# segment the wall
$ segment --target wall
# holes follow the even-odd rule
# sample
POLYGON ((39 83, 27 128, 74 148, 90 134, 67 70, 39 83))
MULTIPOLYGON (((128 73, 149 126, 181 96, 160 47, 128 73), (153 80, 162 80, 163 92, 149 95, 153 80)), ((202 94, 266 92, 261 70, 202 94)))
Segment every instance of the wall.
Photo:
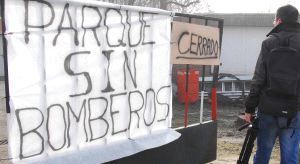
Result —
POLYGON ((238 75, 252 75, 254 71, 255 66, 260 50, 261 46, 261 42, 266 38, 266 34, 270 31, 272 27, 256 27, 234 26, 225 26, 223 35, 222 48, 221 59, 222 65, 220 68, 220 73, 228 73, 238 75))

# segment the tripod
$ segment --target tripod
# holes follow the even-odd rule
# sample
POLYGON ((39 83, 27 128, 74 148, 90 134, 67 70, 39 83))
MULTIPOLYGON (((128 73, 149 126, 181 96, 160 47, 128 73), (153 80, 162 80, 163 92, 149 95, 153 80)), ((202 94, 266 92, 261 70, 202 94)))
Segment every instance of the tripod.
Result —
POLYGON ((257 136, 258 128, 258 121, 257 117, 254 117, 253 121, 250 123, 248 123, 240 127, 238 130, 241 131, 246 128, 248 128, 247 132, 243 145, 241 152, 238 159, 237 164, 247 164, 249 163, 249 159, 252 153, 252 150, 254 146, 254 142, 257 136))

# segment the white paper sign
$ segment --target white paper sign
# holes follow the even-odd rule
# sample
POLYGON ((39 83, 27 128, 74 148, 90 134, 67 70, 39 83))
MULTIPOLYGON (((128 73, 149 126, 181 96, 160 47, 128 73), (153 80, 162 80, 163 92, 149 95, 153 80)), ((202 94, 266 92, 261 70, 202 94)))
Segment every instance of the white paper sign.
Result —
POLYGON ((171 39, 173 44, 172 45, 171 58, 172 64, 184 64, 205 65, 220 65, 220 52, 219 29, 215 27, 204 26, 191 23, 179 22, 174 21, 172 27, 172 37, 171 39))
POLYGON ((131 8, 135 10, 117 9, 106 3, 101 3, 93 1, 76 1, 30 0, 5 0, 5 16, 8 64, 8 70, 10 97, 10 108, 11 112, 8 116, 9 142, 10 155, 14 162, 52 161, 52 163, 78 163, 82 160, 88 163, 99 163, 108 161, 133 154, 143 150, 163 145, 172 141, 180 136, 170 129, 172 114, 171 99, 170 40, 170 25, 171 17, 165 14, 155 14, 148 12, 143 12, 143 8, 131 8), (122 149, 115 149, 121 145, 122 149))

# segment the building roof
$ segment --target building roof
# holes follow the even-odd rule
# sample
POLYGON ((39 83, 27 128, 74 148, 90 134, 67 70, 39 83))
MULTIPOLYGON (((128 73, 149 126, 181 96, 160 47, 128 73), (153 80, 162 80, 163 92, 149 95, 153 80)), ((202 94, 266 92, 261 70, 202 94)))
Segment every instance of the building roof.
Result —
POLYGON ((273 21, 275 16, 274 12, 273 14, 259 13, 242 13, 224 14, 218 14, 214 13, 212 14, 202 14, 200 15, 206 16, 220 18, 224 19, 224 26, 242 26, 261 27, 272 27, 273 25, 273 21))
MULTIPOLYGON (((254 75, 236 75, 235 77, 241 80, 242 81, 251 81, 253 76, 254 75)), ((219 80, 220 82, 225 81, 236 81, 236 79, 231 77, 225 77, 219 80)), ((203 81, 207 82, 211 82, 213 81, 213 77, 205 77, 205 80, 203 81)), ((199 81, 202 81, 202 77, 199 77, 199 81)))

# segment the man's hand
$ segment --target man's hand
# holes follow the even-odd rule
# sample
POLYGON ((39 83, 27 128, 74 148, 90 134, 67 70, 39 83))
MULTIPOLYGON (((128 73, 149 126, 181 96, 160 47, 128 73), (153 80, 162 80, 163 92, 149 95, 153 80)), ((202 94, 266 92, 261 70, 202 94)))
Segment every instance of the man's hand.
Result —
POLYGON ((244 118, 245 121, 250 123, 252 119, 252 117, 253 117, 251 113, 245 113, 244 118))

